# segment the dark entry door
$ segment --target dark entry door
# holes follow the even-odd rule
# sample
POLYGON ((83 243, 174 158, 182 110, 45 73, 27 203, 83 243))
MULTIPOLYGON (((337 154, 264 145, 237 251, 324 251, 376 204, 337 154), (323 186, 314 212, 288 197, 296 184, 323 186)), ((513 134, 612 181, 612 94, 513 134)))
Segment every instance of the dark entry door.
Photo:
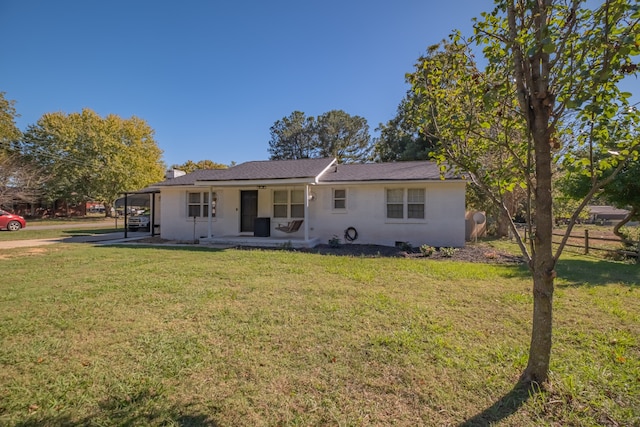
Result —
POLYGON ((254 223, 257 216, 258 208, 258 190, 247 190, 245 191, 241 191, 241 204, 240 211, 241 219, 240 232, 254 232, 254 223))

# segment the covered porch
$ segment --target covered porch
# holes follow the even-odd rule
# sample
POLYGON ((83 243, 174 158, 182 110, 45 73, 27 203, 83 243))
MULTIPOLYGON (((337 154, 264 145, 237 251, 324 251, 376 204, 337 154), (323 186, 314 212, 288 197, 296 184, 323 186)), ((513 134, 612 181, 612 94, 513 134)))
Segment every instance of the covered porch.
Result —
POLYGON ((205 218, 206 222, 206 232, 199 234, 199 243, 203 245, 223 245, 276 248, 280 247, 295 248, 312 248, 320 243, 320 239, 312 234, 310 209, 314 196, 310 188, 313 184, 306 179, 243 182, 240 186, 238 182, 216 182, 214 186, 210 184, 205 187, 208 193, 205 198, 210 207, 205 218))

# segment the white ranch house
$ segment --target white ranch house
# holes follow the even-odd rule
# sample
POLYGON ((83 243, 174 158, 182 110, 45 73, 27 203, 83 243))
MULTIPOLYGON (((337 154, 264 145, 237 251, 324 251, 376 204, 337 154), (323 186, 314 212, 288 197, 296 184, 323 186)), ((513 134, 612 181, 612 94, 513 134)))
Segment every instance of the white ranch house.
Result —
POLYGON ((427 161, 365 164, 338 164, 334 158, 246 162, 225 170, 201 170, 181 175, 174 170, 171 177, 149 188, 159 194, 154 200, 154 224, 161 224, 160 236, 165 239, 181 241, 199 240, 201 244, 231 244, 257 246, 275 246, 312 247, 336 237, 343 243, 372 244, 392 246, 402 242, 417 246, 424 244, 448 247, 462 247, 465 243, 465 180, 450 174, 442 177, 438 165, 427 161))

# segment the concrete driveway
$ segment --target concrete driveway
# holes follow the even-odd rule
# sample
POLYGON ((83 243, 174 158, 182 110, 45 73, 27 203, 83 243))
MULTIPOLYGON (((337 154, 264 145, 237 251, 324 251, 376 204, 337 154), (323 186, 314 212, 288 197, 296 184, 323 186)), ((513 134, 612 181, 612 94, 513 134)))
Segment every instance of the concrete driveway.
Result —
MULTIPOLYGON (((111 243, 126 242, 136 240, 150 236, 149 232, 134 232, 128 231, 126 240, 124 237, 124 229, 116 232, 99 234, 90 234, 66 237, 61 237, 37 239, 0 241, 0 250, 17 248, 41 246, 59 243, 111 243)), ((77 223, 73 224, 64 224, 41 226, 28 226, 28 229, 56 229, 98 227, 104 227, 106 224, 86 223, 77 223)), ((3 233, 11 233, 7 231, 0 231, 3 233)))

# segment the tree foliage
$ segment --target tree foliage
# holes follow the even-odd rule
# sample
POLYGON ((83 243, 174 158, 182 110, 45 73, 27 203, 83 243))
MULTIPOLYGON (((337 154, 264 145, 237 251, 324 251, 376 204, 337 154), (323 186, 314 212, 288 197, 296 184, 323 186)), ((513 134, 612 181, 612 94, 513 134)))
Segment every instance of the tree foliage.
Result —
MULTIPOLYGON (((520 380, 541 384, 547 381, 552 341, 552 305, 556 264, 577 217, 594 194, 614 179, 628 161, 637 159, 638 133, 623 126, 629 108, 628 101, 630 95, 619 91, 618 84, 626 75, 637 73, 637 67, 631 60, 640 53, 639 7, 622 0, 606 0, 596 6, 581 0, 496 0, 496 8, 475 22, 475 36, 470 40, 480 44, 487 66, 479 71, 466 39, 455 33, 448 41, 430 49, 409 79, 421 105, 417 106, 425 131, 431 130, 440 142, 438 158, 467 171, 471 179, 506 215, 510 215, 502 196, 518 186, 525 190, 528 222, 534 237, 528 246, 519 238, 519 243, 533 277, 533 324, 528 364, 520 380), (567 163, 580 164, 591 178, 589 190, 572 215, 564 240, 554 248, 552 240, 553 224, 552 182, 554 170, 567 163), (598 161, 585 146, 602 152, 606 146, 613 154, 598 161)), ((637 113, 632 113, 631 123, 637 127, 637 113)), ((512 219, 509 226, 516 230, 512 219)))
POLYGON ((21 133, 15 122, 17 115, 14 101, 6 99, 4 92, 0 92, 0 206, 10 208, 17 202, 23 202, 28 203, 36 201, 40 194, 40 190, 45 179, 35 167, 24 162, 15 149, 15 145, 21 137, 21 133))
POLYGON ((333 110, 316 117, 306 116, 303 112, 295 111, 289 116, 275 122, 270 129, 271 137, 269 144, 269 152, 271 160, 311 158, 334 157, 341 163, 363 162, 371 159, 371 141, 367 120, 359 116, 352 116, 341 110, 333 110))
POLYGON ((385 124, 380 124, 376 130, 380 132, 380 136, 376 138, 374 142, 375 160, 381 162, 427 160, 437 144, 437 139, 432 136, 434 132, 424 132, 420 130, 420 122, 415 120, 420 116, 412 109, 422 103, 416 98, 420 96, 414 92, 410 91, 397 108, 396 116, 385 124))
POLYGON ((304 112, 294 111, 289 116, 275 122, 270 129, 271 138, 269 144, 269 151, 272 160, 295 159, 300 159, 314 157, 316 144, 315 121, 314 117, 307 117, 304 112))
POLYGON ((196 162, 191 161, 193 160, 188 160, 182 164, 175 164, 170 167, 173 169, 177 169, 185 172, 190 173, 196 170, 215 169, 225 169, 230 166, 223 164, 214 162, 210 160, 203 160, 196 162))
POLYGON ((21 133, 16 124, 15 120, 18 115, 15 108, 15 101, 6 99, 6 92, 0 92, 0 153, 10 150, 12 142, 16 141, 20 138, 21 133))
POLYGON ((136 117, 124 119, 112 114, 103 118, 88 108, 79 113, 49 113, 42 116, 35 125, 29 125, 20 144, 20 150, 23 157, 44 172, 49 178, 44 192, 49 200, 63 199, 72 202, 91 200, 103 202, 108 208, 123 192, 137 190, 163 178, 164 166, 161 160, 161 152, 154 139, 154 132, 145 121, 136 117))

